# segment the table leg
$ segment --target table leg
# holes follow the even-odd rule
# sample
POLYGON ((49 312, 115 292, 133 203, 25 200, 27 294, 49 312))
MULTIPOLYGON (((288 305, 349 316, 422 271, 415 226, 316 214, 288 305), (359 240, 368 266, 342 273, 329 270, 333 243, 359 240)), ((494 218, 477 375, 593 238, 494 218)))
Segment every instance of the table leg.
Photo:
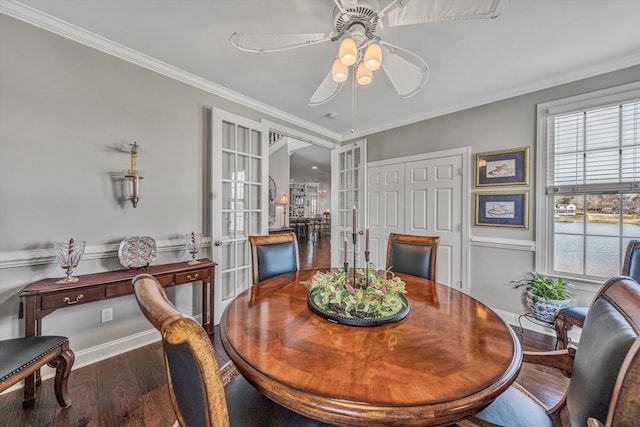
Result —
MULTIPOLYGON (((25 337, 41 335, 41 321, 37 319, 36 306, 36 296, 27 296, 25 299, 25 337)), ((35 399, 35 387, 41 383, 40 370, 38 369, 32 374, 26 377, 25 378, 24 394, 23 407, 27 407, 32 406, 35 399)))

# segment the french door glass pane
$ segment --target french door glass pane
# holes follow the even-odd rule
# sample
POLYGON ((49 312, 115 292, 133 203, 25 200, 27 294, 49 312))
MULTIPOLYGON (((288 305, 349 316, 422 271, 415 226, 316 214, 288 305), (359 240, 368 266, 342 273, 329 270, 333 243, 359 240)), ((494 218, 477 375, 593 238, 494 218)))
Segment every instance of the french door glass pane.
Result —
POLYGON ((244 155, 238 155, 238 162, 236 178, 237 181, 242 182, 247 181, 249 176, 249 157, 244 155))
POLYGON ((250 260, 250 249, 249 245, 247 241, 237 241, 237 260, 238 266, 242 266, 249 265, 251 261, 250 260))
POLYGON ((222 209, 231 209, 232 207, 233 198, 232 185, 230 182, 223 182, 222 185, 222 209))
POLYGON ((230 180, 234 178, 235 168, 235 154, 227 152, 222 152, 222 180, 230 180))
POLYGON ((262 199, 261 198, 261 185, 249 185, 251 192, 250 190, 251 198, 252 202, 251 207, 253 209, 258 207, 261 206, 262 199))
POLYGON ((221 286, 222 294, 222 301, 227 300, 235 297, 235 270, 228 272, 222 274, 222 282, 221 286))
POLYGON ((238 138, 237 151, 239 152, 248 153, 250 148, 250 132, 246 127, 238 126, 237 130, 238 132, 238 138))
POLYGON ((235 243, 231 242, 225 242, 222 247, 222 263, 221 267, 223 271, 235 267, 235 243))
POLYGON ((252 182, 260 182, 261 176, 261 166, 262 162, 261 159, 257 158, 253 157, 255 158, 251 158, 251 167, 250 171, 251 171, 249 180, 252 182))
POLYGON ((230 239, 234 237, 235 233, 234 232, 233 225, 232 216, 230 212, 222 212, 222 240, 230 239))
POLYGON ((252 212, 251 214, 250 212, 251 224, 251 233, 254 234, 258 234, 260 229, 261 224, 260 220, 261 216, 259 212, 252 212))
POLYGON ((242 268, 244 269, 239 269, 237 272, 238 282, 238 286, 237 293, 240 293, 247 289, 251 286, 252 282, 252 280, 250 276, 250 268, 242 268))
POLYGON ((261 156, 262 154, 261 133, 257 131, 253 130, 252 129, 251 140, 251 154, 258 156, 261 156))
POLYGON ((235 126, 231 123, 223 122, 222 129, 222 144, 223 148, 230 149, 235 149, 235 126))

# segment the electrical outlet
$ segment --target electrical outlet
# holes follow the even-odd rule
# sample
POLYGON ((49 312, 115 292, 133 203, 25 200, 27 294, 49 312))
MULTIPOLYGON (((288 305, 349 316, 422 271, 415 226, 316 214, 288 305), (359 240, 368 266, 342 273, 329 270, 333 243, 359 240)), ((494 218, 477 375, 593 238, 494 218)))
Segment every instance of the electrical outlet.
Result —
POLYGON ((113 309, 111 308, 101 309, 101 323, 103 323, 108 322, 113 320, 113 309))

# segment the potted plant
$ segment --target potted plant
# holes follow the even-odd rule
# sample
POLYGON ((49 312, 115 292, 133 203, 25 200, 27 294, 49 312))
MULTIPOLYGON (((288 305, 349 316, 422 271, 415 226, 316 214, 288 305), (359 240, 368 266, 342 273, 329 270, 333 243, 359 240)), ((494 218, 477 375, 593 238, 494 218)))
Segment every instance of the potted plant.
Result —
POLYGON ((518 288, 522 287, 527 291, 526 300, 528 306, 532 314, 535 318, 548 323, 553 323, 559 310, 566 308, 571 306, 571 299, 574 295, 571 289, 572 285, 565 281, 560 276, 555 280, 549 277, 546 277, 537 272, 531 272, 528 277, 515 282, 514 288, 518 288))

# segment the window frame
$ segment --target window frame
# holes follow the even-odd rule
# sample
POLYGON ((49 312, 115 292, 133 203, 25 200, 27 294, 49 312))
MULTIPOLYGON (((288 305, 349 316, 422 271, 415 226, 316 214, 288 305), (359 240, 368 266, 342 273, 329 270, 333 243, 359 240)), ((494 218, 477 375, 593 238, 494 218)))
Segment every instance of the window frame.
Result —
MULTIPOLYGON (((555 206, 555 194, 547 195, 547 137, 549 117, 594 108, 621 103, 640 97, 640 81, 543 103, 537 104, 536 169, 535 191, 536 197, 536 236, 535 270, 546 275, 557 276, 553 271, 553 247, 554 219, 552 206, 555 206)), ((563 274, 563 278, 568 279, 574 283, 600 286, 602 281, 581 275, 563 274)), ((638 183, 636 183, 634 192, 639 192, 638 183)))

